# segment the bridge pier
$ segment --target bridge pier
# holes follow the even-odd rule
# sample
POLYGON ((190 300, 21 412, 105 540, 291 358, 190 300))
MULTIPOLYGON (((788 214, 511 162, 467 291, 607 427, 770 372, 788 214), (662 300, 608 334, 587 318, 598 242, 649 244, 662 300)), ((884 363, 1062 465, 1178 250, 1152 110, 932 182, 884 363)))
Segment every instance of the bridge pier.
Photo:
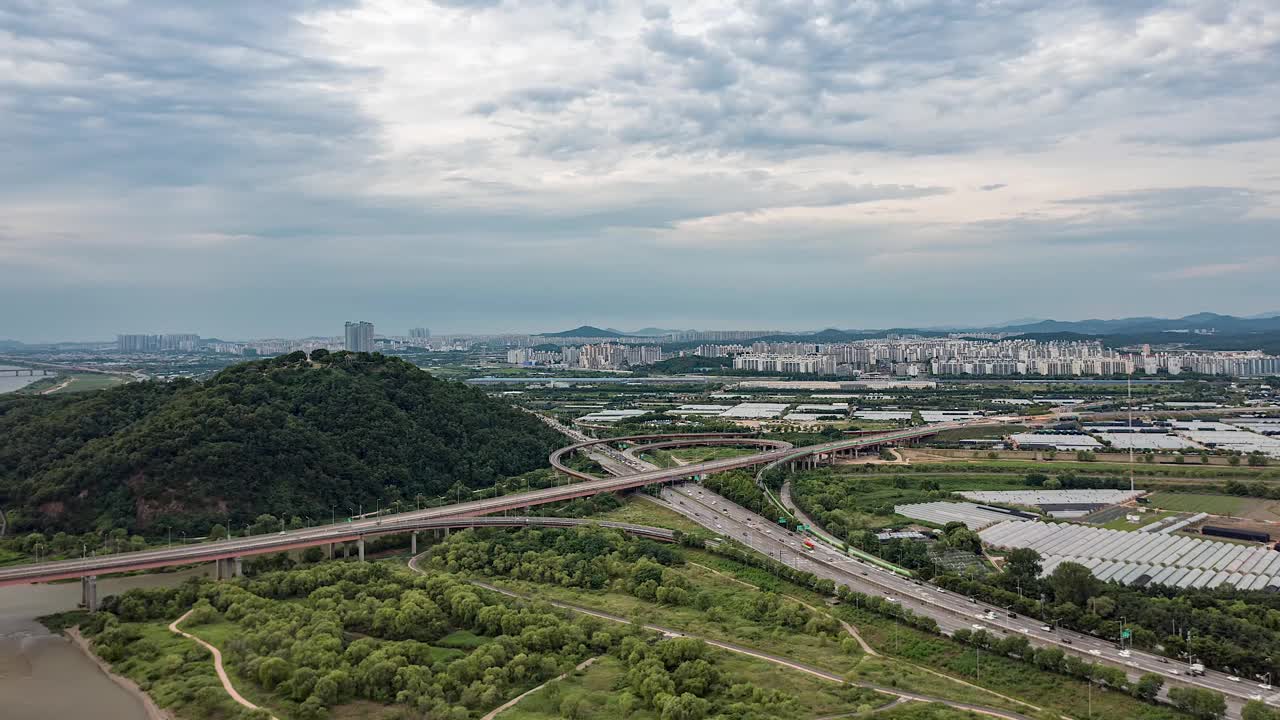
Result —
POLYGON ((335 557, 335 543, 328 543, 326 547, 327 547, 327 556, 329 560, 333 560, 335 557))
POLYGON ((414 530, 411 534, 411 554, 415 556, 418 554, 418 532, 414 530))
POLYGON ((359 561, 364 562, 365 560, 365 544, 363 536, 358 538, 358 557, 359 561))
POLYGON ((97 587, 97 580, 96 576, 89 575, 81 578, 82 592, 82 599, 81 604, 90 612, 96 612, 100 608, 97 587))
POLYGON ((215 561, 215 577, 218 581, 232 579, 243 576, 243 566, 242 559, 238 557, 220 559, 215 561))

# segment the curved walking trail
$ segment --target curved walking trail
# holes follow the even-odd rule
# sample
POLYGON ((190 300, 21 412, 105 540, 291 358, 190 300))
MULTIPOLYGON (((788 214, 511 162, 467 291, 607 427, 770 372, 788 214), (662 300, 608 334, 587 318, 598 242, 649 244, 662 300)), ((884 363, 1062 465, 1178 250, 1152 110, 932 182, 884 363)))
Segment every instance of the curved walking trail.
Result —
MULTIPOLYGON (((493 720, 501 713, 509 709, 517 704, 526 697, 537 692, 551 683, 565 679, 570 674, 566 672, 525 692, 510 700, 486 714, 481 720, 493 720)), ((591 657, 579 664, 574 669, 574 673, 583 670, 590 666, 598 657, 591 657)))
MULTIPOLYGON (((178 627, 195 609, 188 611, 168 626, 169 630, 181 636, 192 640, 211 652, 213 659, 216 673, 224 689, 233 700, 242 706, 253 710, 266 709, 258 706, 242 696, 234 687, 225 669, 221 653, 215 646, 193 635, 182 630, 178 627)), ((274 715, 270 720, 279 720, 274 715)))
MULTIPOLYGON (((874 657, 881 656, 861 636, 855 627, 848 622, 810 604, 799 598, 789 595, 783 594, 782 597, 789 599, 816 613, 825 615, 839 622, 843 629, 857 642, 861 649, 867 656, 874 657)), ((748 582, 733 577, 711 567, 690 561, 688 564, 710 572, 727 580, 761 592, 763 589, 748 582)))
MULTIPOLYGON (((640 624, 623 617, 563 602, 534 598, 475 580, 470 580, 473 585, 510 597, 523 600, 535 600, 575 612, 622 624, 638 625, 643 628, 661 633, 668 637, 684 637, 701 640, 707 644, 727 651, 749 656, 812 675, 821 679, 840 684, 848 684, 872 690, 898 698, 945 705, 956 709, 965 710, 1005 720, 1034 720, 1028 716, 1009 711, 934 697, 870 683, 849 681, 838 674, 787 658, 766 653, 730 643, 711 639, 656 625, 640 624)), ((423 572, 416 562, 425 554, 421 554, 409 560, 409 567, 416 572, 423 572)))
POLYGON ((137 685, 133 680, 113 672, 109 665, 93 651, 88 640, 80 632, 78 626, 66 629, 66 634, 71 640, 94 664, 116 684, 141 702, 146 713, 148 720, 173 720, 173 715, 159 707, 152 698, 137 685))

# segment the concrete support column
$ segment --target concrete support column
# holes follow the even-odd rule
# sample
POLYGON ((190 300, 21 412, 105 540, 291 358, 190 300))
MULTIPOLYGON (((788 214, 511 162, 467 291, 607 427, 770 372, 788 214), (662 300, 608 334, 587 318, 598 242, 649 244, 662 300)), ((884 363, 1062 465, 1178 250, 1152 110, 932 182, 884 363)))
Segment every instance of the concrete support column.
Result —
POLYGON ((327 555, 329 560, 333 560, 335 557, 335 543, 328 543, 326 547, 327 547, 327 555))
POLYGON ((350 542, 343 542, 344 559, 350 559, 350 542))
POLYGON ((218 581, 231 579, 243 576, 243 563, 242 558, 235 557, 233 558, 226 558, 215 561, 215 577, 218 581))
POLYGON ((411 533, 411 554, 416 556, 418 553, 418 534, 416 530, 411 533))
POLYGON ((358 540, 358 558, 362 563, 365 559, 365 545, 364 538, 361 536, 358 540))
POLYGON ((82 590, 82 600, 81 604, 90 612, 96 612, 100 608, 96 583, 97 577, 90 575, 81 578, 82 590))

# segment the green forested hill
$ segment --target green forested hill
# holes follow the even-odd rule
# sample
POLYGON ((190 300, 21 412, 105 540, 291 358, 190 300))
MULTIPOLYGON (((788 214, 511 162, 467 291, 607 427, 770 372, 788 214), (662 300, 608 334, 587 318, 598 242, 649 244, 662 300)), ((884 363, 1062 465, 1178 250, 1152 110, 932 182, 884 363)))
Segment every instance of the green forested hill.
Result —
POLYGON ((561 443, 559 436, 533 417, 461 384, 439 380, 401 360, 381 355, 316 352, 310 360, 302 353, 232 366, 205 382, 138 383, 87 395, 60 397, 12 397, 0 400, 0 506, 18 513, 18 526, 76 532, 117 527, 206 531, 213 522, 239 521, 265 513, 328 521, 333 507, 340 517, 361 503, 369 510, 378 502, 440 496, 459 482, 473 488, 491 485, 495 479, 544 466, 548 452, 561 443))

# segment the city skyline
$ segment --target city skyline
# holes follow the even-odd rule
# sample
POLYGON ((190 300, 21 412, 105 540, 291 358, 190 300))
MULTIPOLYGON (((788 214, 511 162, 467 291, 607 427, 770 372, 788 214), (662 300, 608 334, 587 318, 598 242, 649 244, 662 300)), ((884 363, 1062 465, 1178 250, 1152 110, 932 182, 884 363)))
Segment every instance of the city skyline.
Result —
MULTIPOLYGON (((739 326, 678 327, 675 323, 639 320, 630 326, 619 327, 620 323, 578 322, 576 328, 588 327, 621 332, 625 335, 645 331, 632 337, 657 336, 665 333, 652 332, 659 329, 670 332, 722 332, 739 333, 755 329, 758 337, 770 334, 809 334, 830 330, 875 332, 896 329, 936 332, 967 330, 995 330, 1047 321, 1068 323, 1098 320, 1111 321, 1135 319, 1178 320, 1175 316, 1127 314, 1107 317, 1071 317, 1061 316, 1013 318, 989 323, 949 323, 937 322, 915 325, 888 323, 861 325, 835 323, 826 325, 783 326, 770 330, 760 330, 745 322, 739 326)), ((118 332, 118 322, 101 331, 101 336, 24 338, 16 335, 0 334, 0 341, 10 340, 34 344, 68 342, 95 342, 120 344, 120 337, 152 337, 158 345, 162 336, 233 341, 315 338, 344 338, 347 330, 331 322, 328 331, 308 332, 297 330, 257 335, 238 332, 222 333, 198 332, 188 333, 192 328, 188 321, 168 322, 159 328, 148 329, 132 325, 127 333, 118 332)), ((453 336, 553 335, 567 331, 562 327, 481 329, 473 328, 451 328, 435 333, 419 324, 386 330, 388 323, 378 320, 367 324, 385 329, 376 333, 377 337, 401 337, 422 339, 453 336)), ((1191 315, 1210 313, 1243 320, 1280 318, 1280 312, 1258 312, 1237 315, 1202 310, 1191 315)), ((379 313, 369 313, 372 318, 379 313)))
POLYGON ((37 340, 114 335, 125 317, 140 331, 180 324, 210 335, 265 336, 329 332, 332 317, 369 317, 387 327, 412 328, 425 314, 439 332, 571 327, 584 319, 635 328, 658 316, 676 327, 988 324, 1022 316, 1180 315, 1212 307, 1241 315, 1277 310, 1280 125, 1280 23, 1266 0, 1175 2, 864 5, 684 3, 420 3, 407 0, 292 0, 278 4, 165 2, 166 12, 132 12, 88 2, 25 5, 10 11, 0 61, 22 70, 0 79, 17 110, 1 112, 0 303, 12 308, 0 336, 37 340))

